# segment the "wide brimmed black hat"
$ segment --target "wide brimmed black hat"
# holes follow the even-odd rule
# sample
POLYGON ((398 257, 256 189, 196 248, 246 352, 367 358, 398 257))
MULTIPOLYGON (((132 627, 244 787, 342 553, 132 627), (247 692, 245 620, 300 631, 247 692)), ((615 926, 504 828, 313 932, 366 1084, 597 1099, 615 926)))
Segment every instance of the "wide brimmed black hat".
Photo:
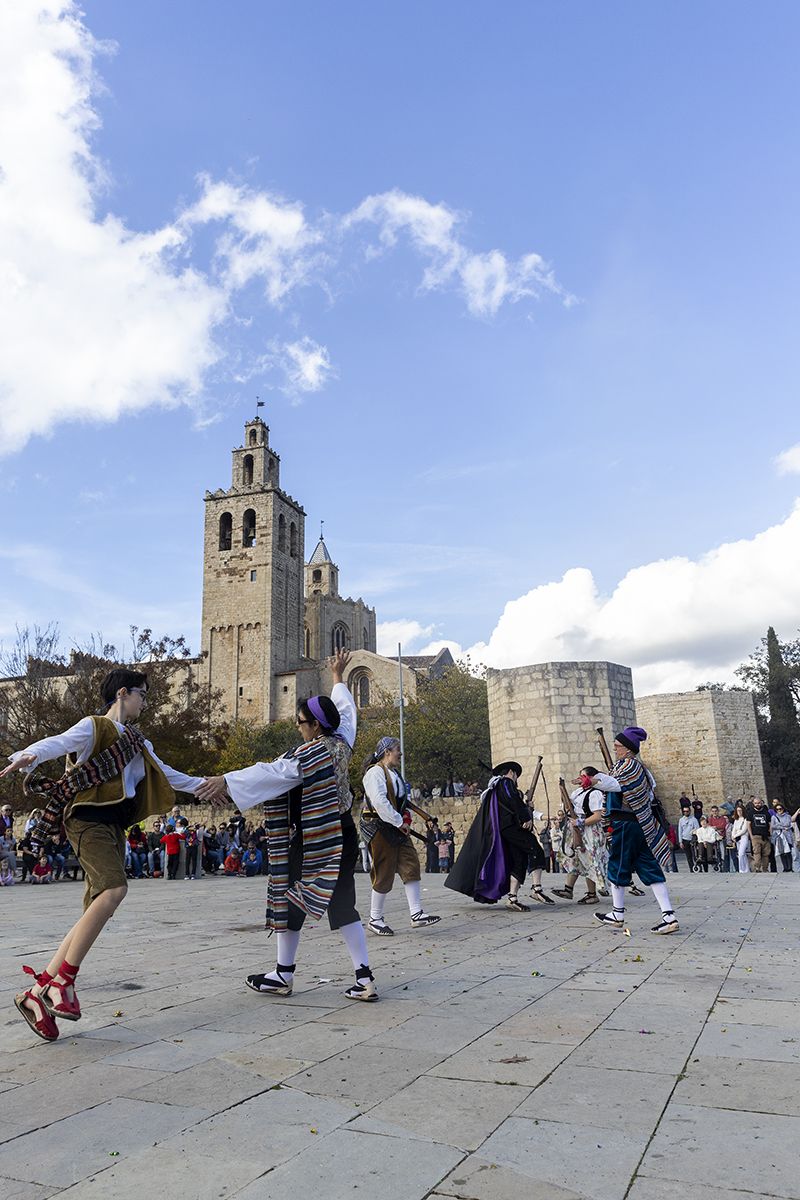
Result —
POLYGON ((524 771, 519 763, 512 761, 506 761, 492 768, 492 774, 496 776, 504 775, 511 771, 517 774, 519 778, 524 771))

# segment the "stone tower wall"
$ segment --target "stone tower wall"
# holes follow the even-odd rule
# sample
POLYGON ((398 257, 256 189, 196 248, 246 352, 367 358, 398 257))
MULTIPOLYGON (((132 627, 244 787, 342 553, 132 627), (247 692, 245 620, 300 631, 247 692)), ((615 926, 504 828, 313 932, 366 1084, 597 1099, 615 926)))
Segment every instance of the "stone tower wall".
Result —
POLYGON ((223 693, 218 716, 266 722, 275 718, 277 700, 275 674, 300 665, 303 651, 303 621, 304 511, 295 501, 278 487, 278 458, 268 445, 268 431, 262 422, 249 422, 245 429, 245 445, 232 451, 232 487, 206 494, 203 581, 202 643, 206 676, 212 688, 223 693), (230 549, 220 549, 220 517, 229 512, 232 530, 230 549), (243 535, 245 514, 250 510, 255 514, 254 541, 248 546, 243 535), (259 438, 256 446, 248 442, 252 431, 259 438), (247 477, 242 473, 245 457, 248 461, 247 477))
MULTIPOLYGON (((524 769, 523 788, 528 786, 538 754, 542 754, 553 813, 558 804, 558 776, 563 775, 568 782, 584 764, 604 767, 597 743, 596 726, 603 726, 609 746, 615 731, 636 721, 631 672, 629 668, 608 662, 568 662, 535 664, 518 668, 487 671, 490 728, 493 763, 508 759, 519 761, 524 769)), ((537 804, 542 805, 544 792, 537 791, 537 804)))
POLYGON ((765 782, 758 738, 753 697, 750 693, 706 691, 655 695, 637 698, 638 723, 648 730, 648 738, 641 755, 653 774, 668 815, 674 822, 680 814, 678 800, 682 790, 691 795, 692 784, 706 810, 731 796, 736 800, 754 794, 766 797, 765 782))

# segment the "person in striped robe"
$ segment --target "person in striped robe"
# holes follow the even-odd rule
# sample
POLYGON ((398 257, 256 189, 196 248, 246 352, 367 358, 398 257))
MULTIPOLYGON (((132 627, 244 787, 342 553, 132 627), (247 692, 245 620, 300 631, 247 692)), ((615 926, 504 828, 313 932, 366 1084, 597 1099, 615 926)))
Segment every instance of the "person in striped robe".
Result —
POLYGON ((671 864, 671 846, 662 828, 656 820, 653 811, 654 780, 638 757, 641 743, 647 739, 647 732, 640 727, 627 727, 615 737, 614 748, 616 759, 611 774, 597 773, 593 779, 593 786, 606 793, 606 809, 610 832, 607 877, 612 891, 612 911, 595 913, 595 918, 606 927, 618 930, 625 928, 625 889, 631 885, 634 870, 645 885, 650 886, 662 912, 662 919, 651 931, 658 934, 670 934, 678 931, 678 921, 670 900, 664 872, 671 864))
POLYGON ((345 993, 349 998, 366 1001, 378 1000, 377 988, 370 967, 364 929, 356 905, 354 871, 359 856, 358 837, 351 813, 353 799, 349 784, 349 766, 356 735, 357 713, 353 698, 342 679, 351 655, 340 650, 331 661, 334 683, 331 696, 313 696, 297 705, 297 726, 303 740, 300 746, 273 762, 263 762, 207 780, 198 791, 198 797, 217 804, 232 799, 242 813, 259 804, 265 804, 270 874, 267 895, 266 926, 276 934, 277 963, 274 970, 248 975, 246 985, 261 994, 287 997, 292 994, 298 946, 306 917, 316 921, 326 914, 331 929, 341 932, 353 964, 356 982, 345 993))

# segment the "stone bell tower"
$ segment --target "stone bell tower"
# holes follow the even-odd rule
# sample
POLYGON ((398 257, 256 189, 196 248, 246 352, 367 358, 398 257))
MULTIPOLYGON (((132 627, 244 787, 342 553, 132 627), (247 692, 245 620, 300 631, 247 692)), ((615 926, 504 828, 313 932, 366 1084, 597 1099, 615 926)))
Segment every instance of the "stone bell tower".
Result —
POLYGON ((214 715, 217 720, 244 719, 263 724, 274 719, 276 709, 275 674, 299 667, 303 651, 304 607, 304 509, 280 487, 280 459, 269 443, 269 429, 259 417, 245 423, 243 445, 232 450, 232 482, 229 488, 206 493, 203 578, 202 647, 206 677, 212 689, 222 692, 221 705, 214 715))

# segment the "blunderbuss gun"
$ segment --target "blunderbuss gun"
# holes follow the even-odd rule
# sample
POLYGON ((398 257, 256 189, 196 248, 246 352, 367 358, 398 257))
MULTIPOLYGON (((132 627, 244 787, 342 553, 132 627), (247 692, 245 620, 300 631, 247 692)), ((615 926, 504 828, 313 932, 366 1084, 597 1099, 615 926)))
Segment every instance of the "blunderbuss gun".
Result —
MULTIPOLYGON (((433 817, 419 807, 407 800, 405 806, 406 809, 413 812, 421 817, 427 822, 433 822, 433 817)), ((427 838, 414 830, 409 826, 408 829, 409 835, 427 844, 427 838)))
POLYGON ((597 727, 596 732, 598 735, 598 745, 607 771, 611 771, 614 765, 614 761, 605 738, 603 727, 597 727))
POLYGON ((573 847, 576 851, 585 849, 581 829, 571 823, 577 816, 563 777, 559 777, 559 783, 560 795, 564 813, 569 823, 569 827, 572 831, 572 841, 573 847))
POLYGON ((543 766, 543 756, 538 755, 536 764, 530 786, 525 794, 524 799, 526 804, 531 808, 534 795, 539 779, 542 774, 543 766))

